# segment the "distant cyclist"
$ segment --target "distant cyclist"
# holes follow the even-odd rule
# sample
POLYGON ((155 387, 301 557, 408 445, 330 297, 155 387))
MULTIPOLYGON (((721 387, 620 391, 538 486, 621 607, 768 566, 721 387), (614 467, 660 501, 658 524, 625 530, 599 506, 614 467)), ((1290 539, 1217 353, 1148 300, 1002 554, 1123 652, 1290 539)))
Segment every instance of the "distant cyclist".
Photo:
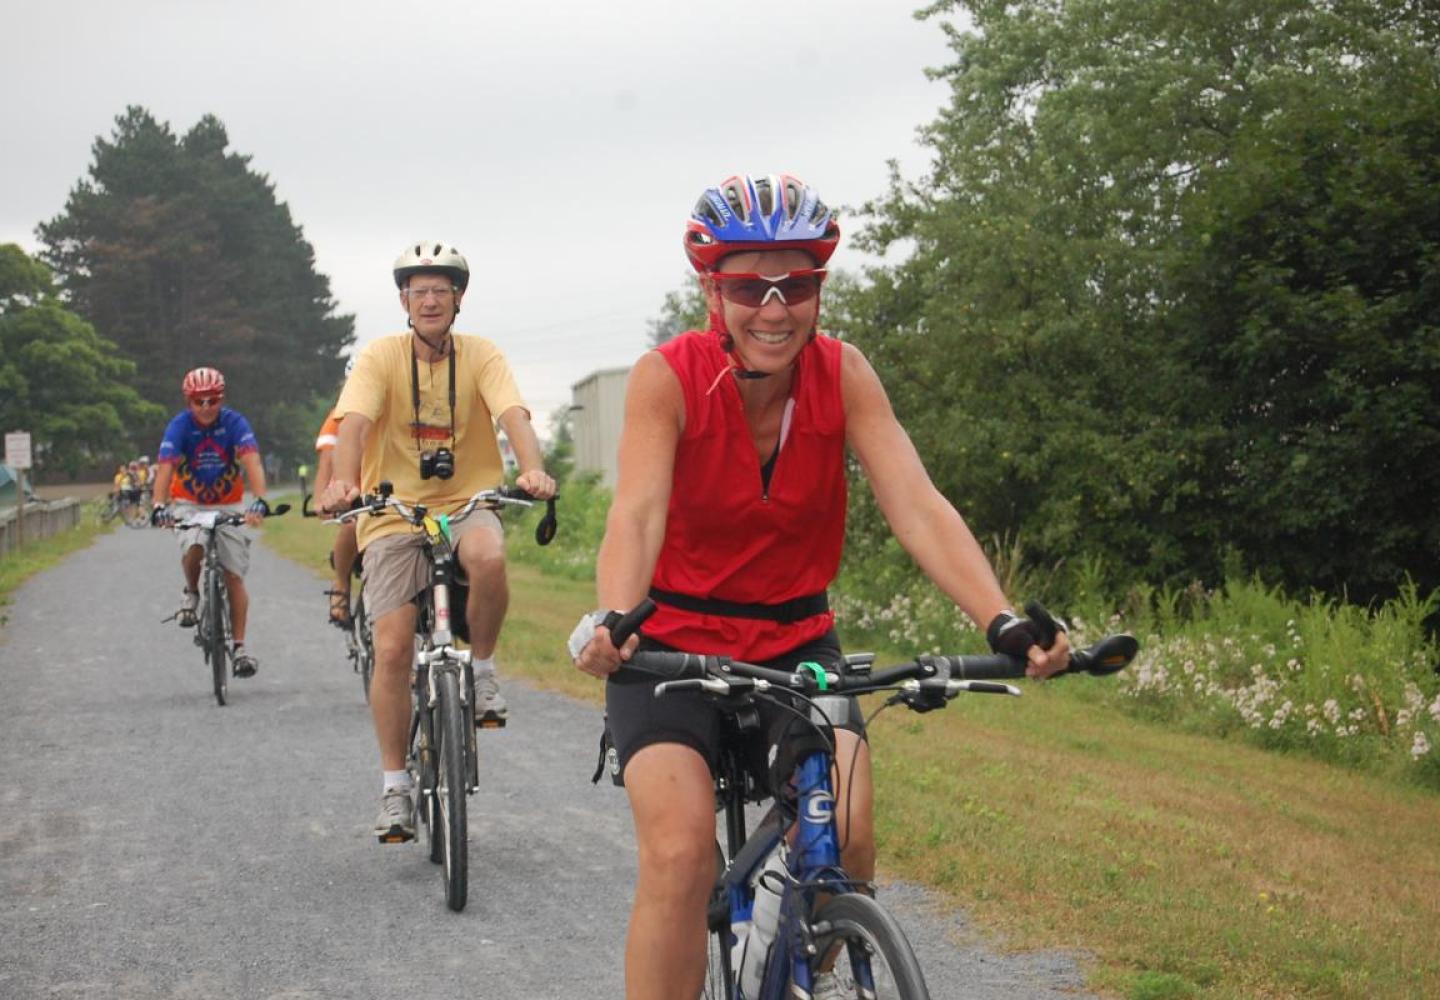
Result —
MULTIPOLYGON (((243 500, 242 472, 255 499, 245 511, 247 524, 255 527, 269 510, 265 476, 255 435, 247 419, 238 412, 224 407, 225 379, 217 369, 202 366, 186 374, 181 385, 188 406, 169 422, 160 445, 151 523, 162 527, 205 510, 236 510, 243 500)), ((233 667, 236 677, 252 677, 258 669, 258 661, 244 648, 249 597, 243 579, 248 569, 250 539, 236 527, 222 526, 216 529, 216 544, 229 595, 233 641, 233 667)), ((181 627, 195 627, 199 580, 203 559, 203 532, 197 528, 180 532, 184 586, 178 620, 181 627)))
MULTIPOLYGON (((348 626, 350 622, 351 577, 358 551, 355 522, 351 520, 340 524, 332 547, 331 562, 335 577, 329 592, 329 621, 340 626, 348 626)), ((315 497, 321 497, 333 477, 334 453, 338 441, 341 413, 336 408, 328 414, 319 431, 315 444, 317 455, 317 466, 314 484, 315 497)), ((344 375, 347 380, 354 369, 356 359, 353 354, 345 363, 344 375)))
MULTIPOLYGON (((792 175, 729 178, 703 193, 685 224, 684 245, 708 303, 708 329, 683 334, 639 359, 628 382, 619 456, 620 477, 596 564, 599 607, 625 611, 650 595, 659 609, 621 653, 610 642, 604 610, 583 618, 570 643, 579 670, 609 678, 637 646, 726 656, 788 670, 807 660, 838 670, 842 657, 826 592, 839 567, 844 538, 849 454, 863 470, 894 535, 941 590, 986 631, 996 649, 1029 658, 1031 674, 1044 677, 1065 667, 1069 646, 1062 632, 1047 655, 1037 625, 1013 614, 984 554, 955 508, 936 490, 873 369, 858 349, 817 330, 825 265, 839 243, 839 226, 813 189, 792 175)), ((634 818, 640 867, 625 952, 629 1000, 667 1000, 698 995, 706 965, 706 904, 714 879, 714 775, 720 730, 719 711, 698 692, 655 699, 655 680, 621 675, 605 685, 609 726, 634 818)), ((875 857, 869 749, 858 726, 836 729, 836 814, 846 872, 864 882, 873 878, 875 857)), ((761 711, 767 734, 784 731, 788 714, 766 705, 761 711)), ((815 998, 845 996, 828 973, 816 982, 815 998)))
POLYGON ((139 472, 137 486, 143 494, 152 494, 157 470, 151 463, 148 455, 140 455, 136 461, 139 472))
MULTIPOLYGON (((396 497, 442 514, 457 509, 476 492, 501 485, 505 476, 494 425, 502 427, 519 461, 518 485, 539 498, 554 496, 555 482, 543 469, 539 440, 504 356, 490 340, 451 332, 471 275, 465 258, 450 244, 428 241, 409 245, 393 265, 393 276, 411 331, 371 342, 362 350, 336 407, 341 416, 333 477, 319 500, 326 511, 344 510, 363 489, 373 491, 384 479, 393 483, 396 497)), ((405 768, 410 712, 409 680, 418 595, 430 582, 419 535, 398 517, 364 517, 358 528, 367 609, 372 618, 377 665, 370 696, 383 770, 382 809, 374 830, 382 843, 414 838, 412 782, 405 768)), ((505 719, 509 711, 496 683, 494 652, 508 602, 503 533, 498 516, 478 511, 453 528, 458 561, 470 588, 465 612, 476 675, 476 721, 505 719)))
POLYGON ((126 494, 134 488, 134 480, 130 473, 128 465, 124 463, 119 463, 116 468, 116 472, 112 478, 112 489, 110 495, 114 503, 117 507, 124 501, 126 494))

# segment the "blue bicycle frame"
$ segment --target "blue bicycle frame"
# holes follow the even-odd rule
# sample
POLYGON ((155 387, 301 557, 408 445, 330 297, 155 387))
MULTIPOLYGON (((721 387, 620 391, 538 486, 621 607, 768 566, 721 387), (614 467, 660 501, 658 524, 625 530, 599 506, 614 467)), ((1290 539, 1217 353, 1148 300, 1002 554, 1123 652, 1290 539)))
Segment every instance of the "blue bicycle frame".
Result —
MULTIPOLYGON (((856 891, 858 884, 841 867, 839 836, 835 820, 835 796, 831 778, 833 755, 820 749, 801 757, 791 779, 796 792, 795 832, 787 860, 788 879, 781 901, 780 916, 759 994, 751 998, 742 994, 739 968, 734 970, 736 980, 732 1000, 782 1000, 788 982, 810 993, 813 988, 807 919, 817 893, 836 895, 856 891)), ((733 946, 738 930, 752 921, 754 902, 751 880, 786 833, 784 812, 778 804, 769 811, 733 859, 724 878, 729 899, 733 946)), ((847 718, 849 699, 845 696, 819 696, 814 699, 813 721, 838 724, 847 718)), ((854 968, 856 981, 874 990, 868 962, 865 968, 854 968)))

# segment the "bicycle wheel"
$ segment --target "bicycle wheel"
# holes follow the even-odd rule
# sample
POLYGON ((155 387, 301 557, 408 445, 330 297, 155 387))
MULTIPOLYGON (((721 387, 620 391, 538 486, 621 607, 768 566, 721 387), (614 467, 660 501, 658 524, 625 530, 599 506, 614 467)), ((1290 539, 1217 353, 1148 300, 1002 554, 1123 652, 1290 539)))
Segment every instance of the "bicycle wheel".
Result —
POLYGON ((212 569, 206 573, 206 596, 203 626, 205 630, 205 655, 211 667, 214 692, 218 705, 225 706, 228 687, 228 644, 227 640, 229 613, 224 584, 220 579, 220 573, 212 569))
POLYGON ((433 716, 426 706, 419 677, 412 692, 414 711, 411 724, 415 734, 409 766, 417 786, 417 804, 421 823, 425 828, 431 862, 438 864, 444 860, 443 835, 440 830, 440 819, 436 793, 437 777, 437 747, 434 735, 433 716))
MULTIPOLYGON (((857 893, 847 893, 831 899, 811 922, 818 953, 811 966, 814 971, 833 959, 833 972, 846 997, 869 998, 876 1000, 929 1000, 930 995, 917 959, 896 919, 870 897, 857 893)), ((789 961, 789 956, 775 949, 771 961, 789 961)))
POLYGON ((466 753, 465 715, 460 700, 458 677, 454 670, 442 670, 436 677, 438 698, 437 715, 439 744, 438 777, 436 792, 444 850, 445 893, 447 905, 454 911, 462 910, 466 904, 468 868, 466 753))
POLYGON ((368 705, 370 698, 370 690, 374 667, 373 637, 365 609, 363 589, 358 589, 351 608, 351 627, 354 633, 353 640, 355 644, 356 668, 361 677, 365 700, 368 705))
POLYGON ((700 1000, 732 1000, 734 993, 734 974, 731 963, 731 935, 728 890, 718 881, 726 866, 726 859, 718 840, 715 845, 716 867, 716 880, 709 907, 709 920, 710 932, 707 942, 707 969, 700 1000))
POLYGON ((140 502, 128 504, 123 513, 124 519, 127 526, 133 529, 143 529, 149 527, 149 516, 140 502))

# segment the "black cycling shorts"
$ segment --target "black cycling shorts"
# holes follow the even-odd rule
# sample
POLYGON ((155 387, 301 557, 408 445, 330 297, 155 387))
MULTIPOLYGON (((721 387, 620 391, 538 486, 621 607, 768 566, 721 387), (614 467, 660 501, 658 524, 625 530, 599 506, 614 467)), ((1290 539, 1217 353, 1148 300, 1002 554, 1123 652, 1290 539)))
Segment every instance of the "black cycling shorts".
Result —
MULTIPOLYGON (((606 708, 609 739, 616 757, 611 759, 612 777, 620 784, 627 761, 645 746, 658 743, 677 743, 691 747, 703 756, 714 775, 717 769, 724 717, 700 692, 676 692, 657 699, 652 692, 661 679, 637 673, 610 678, 606 686, 606 708)), ((773 795, 777 781, 767 773, 777 769, 769 747, 778 743, 788 744, 815 732, 789 712, 763 699, 759 704, 761 725, 745 749, 750 769, 767 793, 773 795)), ((834 672, 839 672, 843 658, 834 629, 821 637, 759 665, 789 671, 803 661, 813 661, 834 672)), ((851 699, 850 721, 838 726, 863 736, 858 705, 851 699)), ((641 636, 639 651, 667 651, 672 648, 641 636)), ((778 770, 786 778, 789 770, 782 762, 778 770)))

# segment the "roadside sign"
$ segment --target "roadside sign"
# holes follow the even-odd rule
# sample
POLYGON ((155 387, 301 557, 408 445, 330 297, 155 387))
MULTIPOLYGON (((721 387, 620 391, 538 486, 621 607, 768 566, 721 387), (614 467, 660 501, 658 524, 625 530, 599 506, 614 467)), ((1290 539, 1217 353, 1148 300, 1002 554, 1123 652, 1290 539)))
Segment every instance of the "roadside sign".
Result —
POLYGON ((29 432, 10 432, 5 434, 5 464, 16 470, 26 470, 32 467, 31 436, 29 432))

